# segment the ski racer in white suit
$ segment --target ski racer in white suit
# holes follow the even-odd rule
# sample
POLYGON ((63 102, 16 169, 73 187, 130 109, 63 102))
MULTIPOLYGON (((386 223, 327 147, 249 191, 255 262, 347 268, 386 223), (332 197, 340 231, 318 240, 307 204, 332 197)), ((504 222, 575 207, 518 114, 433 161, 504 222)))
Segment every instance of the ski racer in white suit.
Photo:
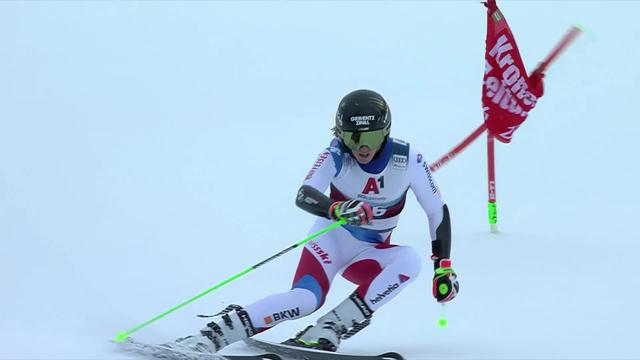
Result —
POLYGON ((323 229, 338 219, 347 220, 345 225, 319 236, 304 247, 290 291, 272 295, 244 307, 232 305, 217 315, 220 319, 212 321, 197 335, 178 340, 178 343, 193 349, 215 352, 230 344, 266 330, 284 321, 307 316, 322 307, 334 276, 341 271, 343 277, 357 285, 356 290, 341 303, 286 343, 336 352, 341 339, 348 338, 369 324, 375 311, 399 294, 420 272, 422 257, 411 247, 391 244, 391 235, 405 204, 407 192, 411 189, 427 215, 434 265, 433 294, 438 302, 448 302, 456 296, 459 286, 450 261, 451 236, 449 212, 434 181, 425 158, 408 143, 390 137, 391 115, 386 102, 378 93, 368 90, 357 90, 346 95, 340 103, 336 116, 335 137, 328 148, 321 153, 306 177, 296 197, 296 202, 299 207, 318 217, 309 233, 323 229), (330 188, 329 197, 323 193, 330 188))

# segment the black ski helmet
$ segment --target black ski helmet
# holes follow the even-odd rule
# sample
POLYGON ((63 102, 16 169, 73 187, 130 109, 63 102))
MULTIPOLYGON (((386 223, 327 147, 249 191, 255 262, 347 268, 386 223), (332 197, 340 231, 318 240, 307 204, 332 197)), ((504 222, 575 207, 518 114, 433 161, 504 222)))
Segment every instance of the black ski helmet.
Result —
POLYGON ((342 140, 345 145, 353 150, 357 150, 357 146, 367 145, 372 148, 380 146, 387 138, 390 132, 391 120, 391 114, 385 99, 379 94, 371 90, 361 89, 352 92, 343 97, 339 104, 336 116, 335 134, 342 140))

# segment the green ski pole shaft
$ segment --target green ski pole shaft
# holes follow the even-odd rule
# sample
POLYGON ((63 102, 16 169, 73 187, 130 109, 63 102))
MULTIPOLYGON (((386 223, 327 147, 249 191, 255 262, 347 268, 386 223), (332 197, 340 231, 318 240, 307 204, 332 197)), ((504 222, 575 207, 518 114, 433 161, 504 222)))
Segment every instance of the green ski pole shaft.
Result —
POLYGON ((329 231, 346 223, 346 220, 339 220, 333 224, 315 233, 272 256, 226 279, 220 282, 212 287, 189 299, 150 319, 126 331, 118 333, 112 342, 122 342, 132 334, 145 327, 181 308, 205 296, 215 290, 233 281, 258 268, 271 261, 296 248, 329 231))

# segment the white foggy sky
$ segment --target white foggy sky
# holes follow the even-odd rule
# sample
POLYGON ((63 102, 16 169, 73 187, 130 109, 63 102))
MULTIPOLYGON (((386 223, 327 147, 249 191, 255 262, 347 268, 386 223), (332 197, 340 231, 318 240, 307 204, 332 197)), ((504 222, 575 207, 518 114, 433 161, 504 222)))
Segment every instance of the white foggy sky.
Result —
MULTIPOLYGON (((370 87, 386 96, 394 116, 393 136, 409 141, 433 161, 458 143, 481 122, 480 90, 484 66, 485 10, 477 1, 301 1, 235 2, 14 1, 0 3, 0 284, 0 359, 125 358, 108 341, 114 336, 303 238, 313 218, 293 206, 296 190, 317 155, 327 144, 338 99, 353 89, 370 87), (249 206, 254 217, 243 216, 249 206)), ((381 311, 371 328, 343 345, 346 351, 399 351, 414 360, 425 354, 440 358, 639 358, 635 342, 638 319, 637 216, 638 212, 638 123, 640 3, 635 1, 499 1, 528 68, 534 68, 572 24, 580 23, 586 31, 548 71, 545 95, 509 145, 497 144, 497 187, 500 235, 487 235, 485 150, 483 138, 434 175, 451 209, 454 232, 453 260, 461 279, 462 293, 447 309, 451 326, 443 332, 434 325, 440 309, 429 296, 429 272, 381 311)), ((230 302, 245 303, 288 288, 298 254, 290 254, 136 334, 141 339, 160 343, 200 329, 195 313, 214 313, 230 302)), ((426 218, 412 199, 393 237, 428 253, 426 218)), ((316 315, 280 326, 261 336, 281 341, 314 320, 316 315)), ((327 306, 340 301, 352 287, 337 278, 327 306)), ((240 344, 228 351, 247 351, 240 344)))

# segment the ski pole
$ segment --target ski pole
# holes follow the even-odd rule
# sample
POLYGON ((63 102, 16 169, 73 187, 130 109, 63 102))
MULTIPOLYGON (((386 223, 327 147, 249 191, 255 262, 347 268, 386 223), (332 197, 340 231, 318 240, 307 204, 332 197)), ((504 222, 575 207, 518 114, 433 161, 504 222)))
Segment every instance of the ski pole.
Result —
POLYGON ((448 323, 448 320, 446 316, 445 309, 445 305, 443 302, 441 305, 441 309, 440 316, 438 320, 438 325, 440 328, 444 328, 447 327, 448 323))
POLYGON ((345 224, 346 220, 342 219, 296 243, 274 255, 228 278, 222 281, 210 288, 193 297, 150 319, 126 331, 118 333, 112 341, 115 342, 121 342, 128 338, 131 334, 147 326, 173 312, 203 297, 213 291, 237 279, 282 255, 306 243, 320 235, 325 233, 335 228, 345 224))

